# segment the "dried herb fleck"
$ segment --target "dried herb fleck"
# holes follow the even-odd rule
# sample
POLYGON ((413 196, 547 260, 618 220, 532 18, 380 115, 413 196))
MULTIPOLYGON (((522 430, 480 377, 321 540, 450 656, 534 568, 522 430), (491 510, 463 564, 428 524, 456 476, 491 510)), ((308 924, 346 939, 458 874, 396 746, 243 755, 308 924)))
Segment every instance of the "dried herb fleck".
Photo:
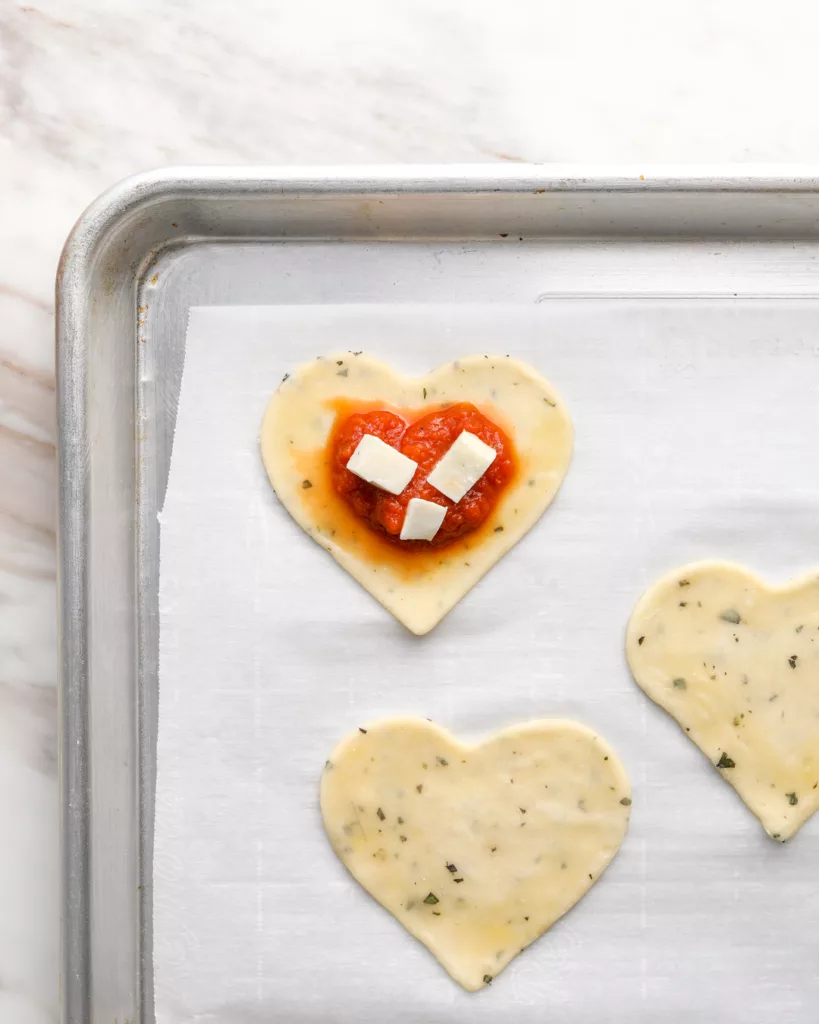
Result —
POLYGON ((494 529, 495 534, 496 533, 503 532, 504 528, 501 524, 494 529))
POLYGON ((455 878, 452 880, 456 883, 461 883, 464 881, 463 877, 459 878, 455 878))
POLYGON ((446 867, 449 872, 453 874, 457 872, 457 868, 454 864, 450 863, 446 863, 446 867))
POLYGON ((803 629, 805 624, 801 624, 795 628, 795 631, 798 635, 803 629))
POLYGON ((797 655, 793 655, 789 657, 788 661, 791 668, 794 669, 796 668, 797 660, 797 655))
POLYGON ((425 401, 427 397, 427 390, 425 386, 423 389, 423 397, 425 401))
POLYGON ((490 984, 493 979, 491 975, 485 974, 483 977, 483 982, 486 984, 490 984))
POLYGON ((359 732, 363 734, 366 734, 368 730, 362 727, 359 727, 359 732))
POLYGON ((630 806, 632 803, 632 799, 629 797, 625 797, 620 800, 620 804, 624 806, 630 806))
POLYGON ((544 402, 551 407, 556 407, 557 403, 549 399, 544 397, 544 402))
POLYGON ((690 581, 687 579, 680 579, 677 584, 681 587, 686 587, 690 585, 690 581))
POLYGON ((726 769, 735 767, 735 761, 728 756, 724 751, 716 765, 717 768, 721 768, 726 769))
POLYGON ((422 784, 418 784, 417 786, 416 784, 416 790, 419 794, 421 793, 423 788, 422 784))
POLYGON ((729 609, 722 612, 719 617, 721 620, 734 624, 738 624, 742 621, 739 613, 733 609, 729 609))
POLYGON ((679 607, 683 608, 687 607, 687 603, 689 602, 682 601, 680 602, 679 603, 679 607))
POLYGON ((687 687, 686 681, 683 677, 678 677, 673 680, 673 685, 675 688, 685 690, 687 687))
POLYGON ((798 802, 798 797, 795 792, 791 792, 786 794, 788 801, 791 806, 795 806, 798 802))
POLYGON ((379 820, 384 821, 385 819, 385 815, 382 809, 379 807, 376 812, 377 816, 378 816, 379 820))
POLYGON ((439 904, 439 900, 431 891, 423 901, 424 904, 431 905, 439 904))
POLYGON ((449 763, 448 760, 440 756, 436 756, 436 760, 439 765, 444 766, 448 766, 449 763))
POLYGON ((309 479, 304 479, 302 482, 302 489, 308 489, 312 488, 313 484, 312 483, 309 479))
POLYGON ((645 639, 645 636, 642 636, 638 638, 638 646, 642 645, 645 639))

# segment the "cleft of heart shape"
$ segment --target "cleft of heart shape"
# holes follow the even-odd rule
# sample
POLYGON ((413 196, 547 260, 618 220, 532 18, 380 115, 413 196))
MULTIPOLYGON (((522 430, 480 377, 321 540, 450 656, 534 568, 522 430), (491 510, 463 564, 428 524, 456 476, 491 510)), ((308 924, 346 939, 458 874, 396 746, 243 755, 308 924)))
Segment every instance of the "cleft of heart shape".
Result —
MULTIPOLYGON (((563 401, 550 383, 527 365, 508 357, 470 356, 440 367, 423 378, 411 379, 367 355, 344 352, 319 358, 289 374, 268 402, 260 437, 263 462, 275 493, 296 522, 412 633, 425 634, 531 529, 555 497, 566 474, 572 455, 573 429, 563 401), (402 548, 382 538, 341 499, 333 486, 328 443, 342 406, 386 411, 411 409, 417 416, 457 403, 470 403, 499 425, 512 441, 517 457, 517 469, 510 483, 491 497, 498 499, 484 523, 444 548, 413 541, 402 548)), ((430 498, 426 475, 432 466, 424 466, 416 483, 420 496, 430 498)), ((479 487, 491 486, 492 467, 479 487)))
POLYGON ((715 561, 686 565, 672 572, 649 589, 635 607, 627 629, 627 656, 634 678, 649 697, 671 714, 756 816, 771 837, 784 842, 819 808, 819 571, 784 586, 772 587, 741 566, 715 561))
POLYGON ((488 985, 521 950, 536 940, 593 886, 619 849, 627 828, 632 797, 626 772, 609 745, 587 728, 571 721, 537 720, 504 729, 477 746, 466 746, 440 727, 422 719, 395 718, 360 727, 340 743, 326 763, 321 782, 321 812, 331 847, 356 880, 438 959, 452 977, 470 991, 488 985))

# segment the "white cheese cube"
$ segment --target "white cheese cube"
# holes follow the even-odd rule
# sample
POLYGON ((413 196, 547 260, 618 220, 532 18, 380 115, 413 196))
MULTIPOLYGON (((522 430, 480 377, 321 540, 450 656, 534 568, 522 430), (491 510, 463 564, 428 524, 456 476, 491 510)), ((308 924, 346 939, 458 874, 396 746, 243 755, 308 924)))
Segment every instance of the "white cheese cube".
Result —
POLYGON ((494 448, 486 444, 473 434, 463 431, 428 476, 428 482, 452 501, 458 502, 483 475, 495 459, 497 454, 494 448))
POLYGON ((434 538, 446 515, 446 508, 433 502, 418 498, 413 498, 409 501, 400 535, 400 540, 419 540, 430 541, 434 538))
POLYGON ((417 463, 386 443, 376 436, 367 434, 362 437, 346 466, 348 470, 364 480, 394 495, 400 494, 410 482, 417 468, 417 463))

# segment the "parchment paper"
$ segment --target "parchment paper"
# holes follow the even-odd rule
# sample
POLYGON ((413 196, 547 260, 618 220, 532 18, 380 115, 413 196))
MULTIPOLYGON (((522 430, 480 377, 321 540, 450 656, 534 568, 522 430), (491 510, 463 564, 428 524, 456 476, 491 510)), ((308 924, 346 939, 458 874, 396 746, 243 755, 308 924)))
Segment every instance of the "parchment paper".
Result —
POLYGON ((156 1011, 159 1024, 190 1022, 426 1022, 593 1024, 603 1022, 815 1022, 819 1003, 819 820, 810 821, 789 845, 775 844, 674 722, 637 690, 623 659, 623 631, 632 606, 646 585, 676 565, 702 557, 732 558, 779 582, 819 563, 819 309, 808 301, 557 300, 537 306, 382 306, 192 309, 170 480, 161 521, 161 634, 154 926, 156 1011), (264 406, 283 375, 300 362, 339 348, 364 349, 413 374, 470 352, 509 352, 532 363, 558 387, 568 404, 577 432, 575 457, 562 490, 539 524, 428 637, 413 638, 296 526, 271 493, 256 445, 264 406), (633 824, 616 861, 583 902, 478 995, 462 991, 419 944, 349 878, 325 841, 317 801, 320 770, 334 743, 358 724, 397 712, 429 716, 470 740, 513 722, 542 716, 578 718, 601 732, 623 758, 634 785, 633 824))

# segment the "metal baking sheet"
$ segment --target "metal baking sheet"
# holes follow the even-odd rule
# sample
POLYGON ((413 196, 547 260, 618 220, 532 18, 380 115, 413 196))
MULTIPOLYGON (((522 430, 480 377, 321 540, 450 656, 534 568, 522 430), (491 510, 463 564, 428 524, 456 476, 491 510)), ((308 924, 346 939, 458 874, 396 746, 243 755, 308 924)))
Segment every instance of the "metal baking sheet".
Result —
POLYGON ((329 303, 534 303, 550 298, 598 299, 775 300, 778 307, 819 296, 819 175, 789 168, 731 176, 717 172, 590 174, 523 167, 297 171, 190 169, 158 172, 128 180, 101 197, 83 216, 66 244, 58 275, 58 389, 60 406, 61 694, 64 939, 62 990, 67 1024, 152 1022, 151 935, 151 865, 157 693, 158 510, 164 497, 182 366, 187 312, 191 305, 329 303))

